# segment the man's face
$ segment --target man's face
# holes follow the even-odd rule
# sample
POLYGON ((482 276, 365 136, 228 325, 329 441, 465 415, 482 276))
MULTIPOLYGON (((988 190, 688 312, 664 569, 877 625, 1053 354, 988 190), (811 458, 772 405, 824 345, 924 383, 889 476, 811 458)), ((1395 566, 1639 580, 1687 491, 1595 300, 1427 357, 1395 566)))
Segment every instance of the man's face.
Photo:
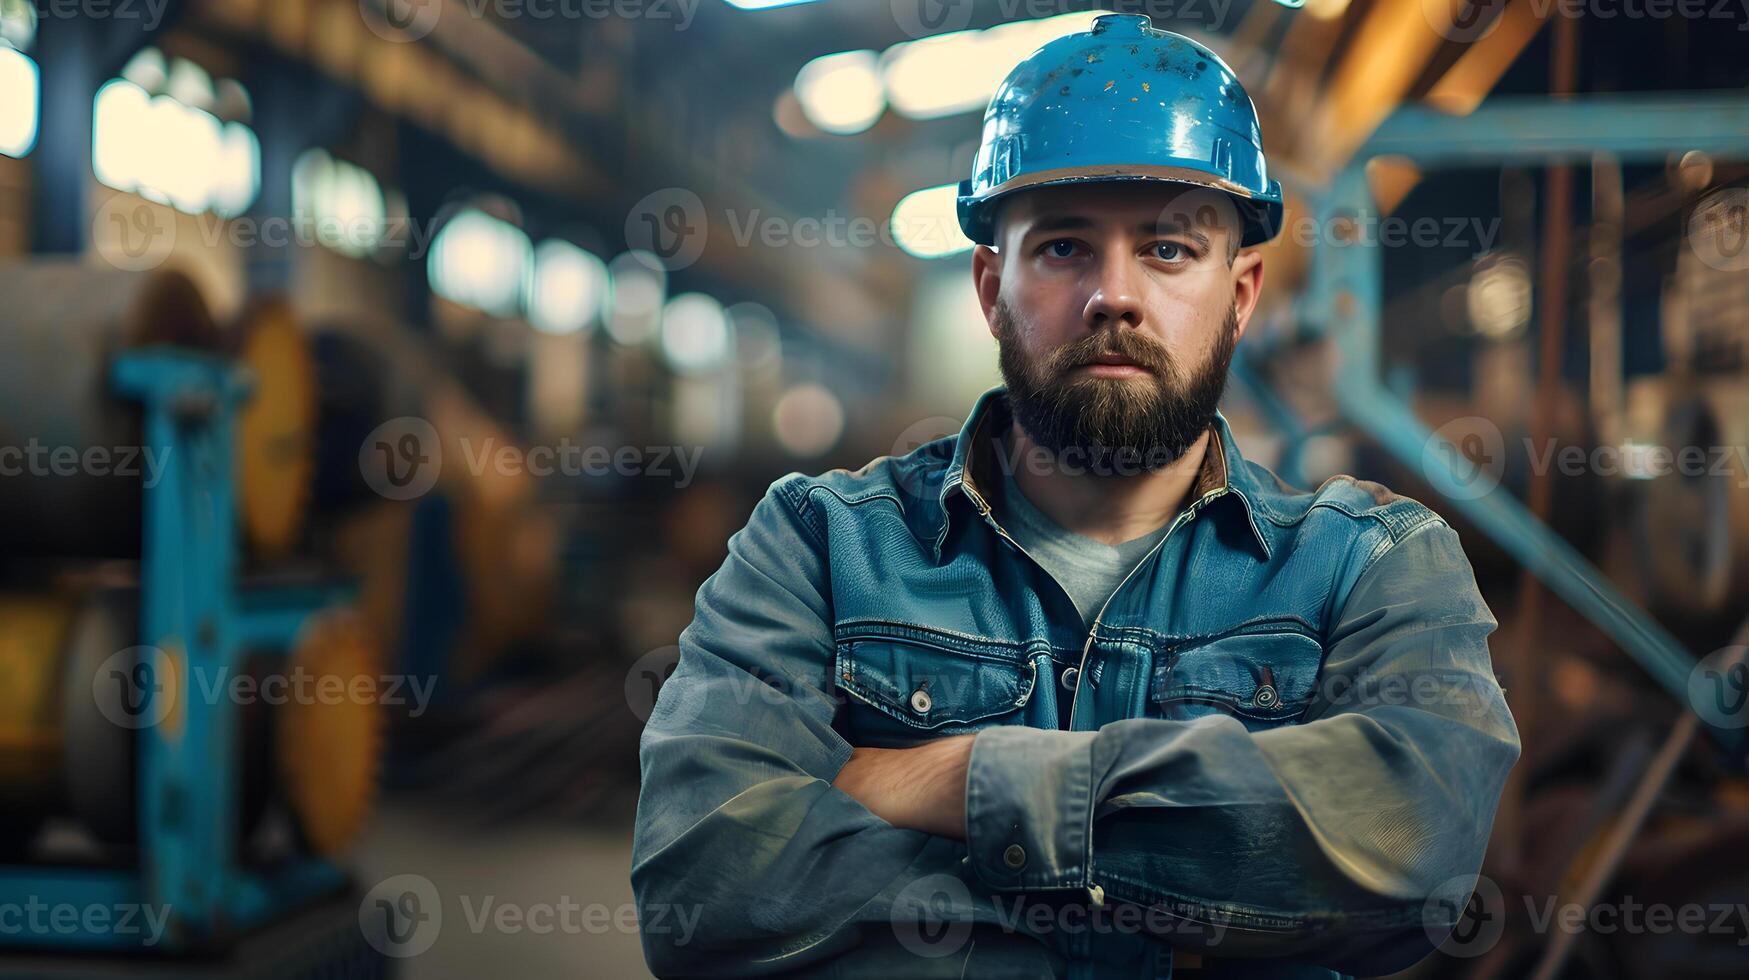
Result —
POLYGON ((1042 188, 1019 192, 1004 202, 998 221, 1000 254, 981 248, 974 259, 974 277, 1000 352, 1000 364, 1017 420, 1033 441, 1056 453, 1081 453, 1095 472, 1123 474, 1157 470, 1182 456, 1212 422, 1237 340, 1248 322, 1261 282, 1261 258, 1254 253, 1232 255, 1241 232, 1235 207, 1223 194, 1175 185, 1134 183, 1042 188))

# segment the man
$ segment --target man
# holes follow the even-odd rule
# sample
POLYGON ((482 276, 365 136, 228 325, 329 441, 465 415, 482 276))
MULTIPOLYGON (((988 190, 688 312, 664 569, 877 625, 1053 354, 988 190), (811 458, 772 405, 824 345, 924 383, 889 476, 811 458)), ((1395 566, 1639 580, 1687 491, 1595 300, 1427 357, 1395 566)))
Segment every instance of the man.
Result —
POLYGON ((1486 638, 1495 626, 1452 529, 1425 505, 1347 476, 1298 492, 1242 457, 1216 402, 1264 282, 1259 245, 1281 224, 1280 186, 1266 177, 1253 107, 1231 73, 1208 49, 1130 16, 1101 16, 1090 33, 1053 41, 1014 70, 991 103, 973 180, 962 186, 961 223, 977 243, 971 270, 1007 382, 979 400, 959 435, 849 471, 776 481, 707 583, 645 734, 633 873, 651 966, 664 975, 1165 977, 1197 964, 1205 975, 1317 976, 1398 971, 1429 953, 1452 928, 1473 884, 1519 738, 1491 670, 1486 638), (662 914, 698 917, 690 937, 647 927, 662 914))

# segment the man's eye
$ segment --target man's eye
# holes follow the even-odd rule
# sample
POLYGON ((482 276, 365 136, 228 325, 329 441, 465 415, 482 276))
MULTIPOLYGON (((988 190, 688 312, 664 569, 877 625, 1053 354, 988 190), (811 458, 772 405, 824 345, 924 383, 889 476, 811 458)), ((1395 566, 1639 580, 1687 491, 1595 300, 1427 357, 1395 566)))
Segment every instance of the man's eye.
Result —
POLYGON ((1161 242, 1155 244, 1156 256, 1164 261, 1171 262, 1183 261, 1190 257, 1187 249, 1175 242, 1161 242))
POLYGON ((1068 258, 1073 256, 1076 246, 1072 240, 1061 239, 1048 242, 1045 247, 1045 254, 1055 258, 1068 258))

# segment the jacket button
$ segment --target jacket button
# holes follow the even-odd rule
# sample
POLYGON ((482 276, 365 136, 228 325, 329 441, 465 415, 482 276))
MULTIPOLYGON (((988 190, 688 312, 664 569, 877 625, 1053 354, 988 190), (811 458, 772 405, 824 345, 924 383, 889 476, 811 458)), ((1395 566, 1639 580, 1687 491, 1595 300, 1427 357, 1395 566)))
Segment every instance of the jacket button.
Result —
POLYGON ((1003 863, 1012 870, 1020 870, 1026 864, 1027 856, 1023 847, 1017 844, 1011 844, 1003 851, 1003 863))
POLYGON ((1076 690, 1079 678, 1079 668, 1071 666, 1064 669, 1060 677, 1060 683, 1064 689, 1072 692, 1076 690))
POLYGON ((927 714, 932 706, 932 699, 926 690, 920 689, 911 694, 909 702, 913 711, 919 714, 927 714))
POLYGON ((1257 688, 1253 696, 1253 702, 1257 707, 1266 709, 1275 707, 1279 699, 1279 694, 1275 687, 1265 683, 1257 688))

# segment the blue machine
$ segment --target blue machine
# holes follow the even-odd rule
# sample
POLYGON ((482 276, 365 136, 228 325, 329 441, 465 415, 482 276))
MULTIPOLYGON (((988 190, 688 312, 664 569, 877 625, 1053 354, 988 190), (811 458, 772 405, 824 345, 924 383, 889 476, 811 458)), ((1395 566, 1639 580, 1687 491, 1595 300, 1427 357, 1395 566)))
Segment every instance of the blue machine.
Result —
MULTIPOLYGON (((346 596, 334 589, 279 589, 244 592, 238 588, 233 462, 234 420, 251 387, 246 371, 229 361, 203 354, 157 348, 118 355, 109 374, 114 393, 144 404, 144 443, 168 462, 160 481, 144 488, 140 645, 158 651, 136 665, 134 712, 159 721, 138 729, 138 866, 117 870, 42 866, 0 866, 0 896, 82 908, 131 906, 164 909, 168 924, 156 949, 174 951, 208 947, 348 887, 346 875, 326 861, 302 856, 270 871, 252 871, 238 866, 239 710, 229 699, 202 697, 192 672, 239 671, 245 651, 288 652, 306 617, 346 596)), ((89 950, 137 950, 155 939, 146 930, 33 928, 0 936, 8 945, 89 950)))
MULTIPOLYGON (((1308 289, 1299 301, 1298 316, 1312 336, 1332 338, 1339 358, 1333 393, 1342 416, 1405 465, 1423 474, 1448 503, 1616 643, 1679 702, 1692 707, 1688 694, 1695 658, 1666 630, 1619 591, 1599 570, 1499 484, 1480 492, 1465 454, 1426 426, 1380 376, 1383 281, 1381 248, 1361 241, 1322 245, 1313 252, 1308 289)), ((1320 228, 1336 229, 1370 214, 1374 207, 1364 168, 1371 159, 1386 155, 1406 158, 1425 168, 1511 163, 1532 164, 1588 161, 1595 152, 1610 153, 1624 162, 1661 162, 1672 152, 1699 151, 1727 158, 1749 159, 1749 98, 1732 93, 1716 95, 1593 97, 1560 101, 1531 97, 1492 99, 1471 115, 1459 117, 1420 108, 1402 109, 1388 119, 1327 187, 1310 189, 1320 228)), ((1241 381, 1260 391, 1265 412, 1301 441, 1314 434, 1248 368, 1237 373, 1241 381)), ((1709 728, 1721 744, 1741 750, 1743 731, 1709 728)))

